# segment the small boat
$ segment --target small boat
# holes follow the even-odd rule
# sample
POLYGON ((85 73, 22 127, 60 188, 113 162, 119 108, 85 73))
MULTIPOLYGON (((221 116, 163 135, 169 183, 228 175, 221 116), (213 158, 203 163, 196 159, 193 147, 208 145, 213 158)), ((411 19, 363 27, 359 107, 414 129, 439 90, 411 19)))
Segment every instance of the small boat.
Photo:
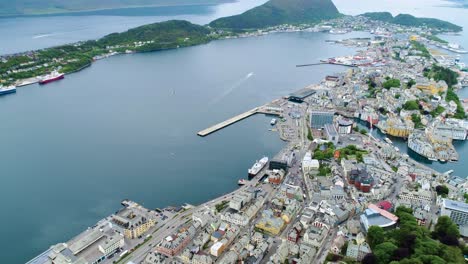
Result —
POLYGON ((384 138, 384 139, 387 143, 392 144, 393 142, 387 137, 384 138))
POLYGON ((240 179, 238 182, 238 185, 242 186, 246 184, 247 182, 248 181, 244 179, 240 179))
POLYGON ((276 124, 277 123, 277 119, 273 118, 270 123, 272 126, 276 124))

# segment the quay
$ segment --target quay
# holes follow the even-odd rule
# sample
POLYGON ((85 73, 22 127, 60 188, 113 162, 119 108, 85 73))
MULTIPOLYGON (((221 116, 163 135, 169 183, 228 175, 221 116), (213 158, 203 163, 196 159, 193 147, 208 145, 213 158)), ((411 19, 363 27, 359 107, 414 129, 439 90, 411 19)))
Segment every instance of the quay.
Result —
POLYGON ((323 62, 317 62, 319 63, 302 64, 296 65, 296 67, 304 67, 320 65, 328 64, 332 65, 336 65, 348 67, 358 67, 355 65, 351 64, 339 63, 323 62))
POLYGON ((238 122, 253 115, 258 114, 276 115, 278 116, 281 114, 278 112, 268 108, 267 105, 262 105, 264 106, 257 107, 228 119, 203 130, 200 131, 196 134, 199 136, 204 137, 219 130, 238 122))

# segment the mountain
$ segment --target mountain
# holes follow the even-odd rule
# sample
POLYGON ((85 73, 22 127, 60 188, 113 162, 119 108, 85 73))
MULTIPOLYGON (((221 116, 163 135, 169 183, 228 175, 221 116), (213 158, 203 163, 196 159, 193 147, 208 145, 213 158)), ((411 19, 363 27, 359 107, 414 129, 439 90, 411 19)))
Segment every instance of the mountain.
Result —
POLYGON ((444 31, 452 31, 457 32, 462 30, 462 27, 449 22, 437 19, 431 18, 420 18, 407 14, 400 14, 394 17, 388 12, 372 12, 368 13, 361 14, 361 16, 367 17, 371 19, 405 26, 413 26, 418 27, 423 26, 444 31))
POLYGON ((270 0, 264 4, 249 10, 239 15, 221 18, 213 21, 209 24, 212 28, 232 29, 236 30, 245 29, 255 29, 284 24, 316 23, 322 20, 335 18, 340 16, 340 14, 331 0, 270 0))
POLYGON ((64 13, 96 10, 111 9, 136 7, 157 6, 197 5, 208 4, 216 4, 235 1, 233 0, 0 0, 0 16, 36 15, 43 14, 47 14, 64 13))

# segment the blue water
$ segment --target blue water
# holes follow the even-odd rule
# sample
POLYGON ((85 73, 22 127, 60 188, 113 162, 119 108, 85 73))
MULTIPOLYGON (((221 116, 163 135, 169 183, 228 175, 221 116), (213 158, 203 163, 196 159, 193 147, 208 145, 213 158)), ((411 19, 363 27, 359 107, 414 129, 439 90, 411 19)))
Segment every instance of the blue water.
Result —
MULTIPOLYGON (((65 241, 118 208, 121 200, 127 198, 137 201, 150 208, 189 203, 200 203, 237 188, 237 180, 246 177, 246 171, 255 160, 265 155, 271 156, 285 145, 274 132, 268 131, 270 118, 261 115, 250 118, 204 138, 196 136, 197 132, 213 124, 306 86, 345 68, 330 65, 296 68, 296 64, 315 62, 334 55, 353 54, 354 49, 328 44, 324 40, 339 37, 320 33, 290 33, 251 38, 217 41, 196 47, 160 52, 117 56, 99 61, 81 72, 69 75, 63 80, 42 86, 36 85, 19 88, 16 94, 0 98, 0 131, 9 138, 3 142, 0 151, 2 182, 0 186, 0 200, 9 201, 3 204, 3 212, 12 212, 13 217, 0 217, 0 225, 15 227, 2 229, 1 236, 10 238, 1 241, 2 259, 12 263, 21 263, 55 243, 65 241)), ((366 33, 354 33, 347 36, 366 36, 366 33)))
POLYGON ((0 55, 21 52, 38 49, 85 40, 95 39, 114 32, 119 32, 142 25, 152 23, 173 19, 183 19, 199 24, 206 24, 217 18, 237 14, 243 12, 251 8, 266 2, 266 0, 238 0, 240 1, 216 5, 204 5, 136 8, 129 8, 73 13, 62 15, 34 16, 5 18, 0 18, 0 55))

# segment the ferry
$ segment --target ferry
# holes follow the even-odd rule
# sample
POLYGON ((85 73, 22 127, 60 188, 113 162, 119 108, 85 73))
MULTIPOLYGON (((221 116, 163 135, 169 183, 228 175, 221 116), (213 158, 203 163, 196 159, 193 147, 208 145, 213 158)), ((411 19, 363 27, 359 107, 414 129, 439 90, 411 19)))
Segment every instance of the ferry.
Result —
POLYGON ((16 87, 14 86, 10 86, 4 87, 0 86, 0 95, 10 94, 11 93, 15 93, 16 91, 16 87))
POLYGON ((269 160, 268 157, 263 157, 263 158, 256 162, 248 171, 248 173, 249 177, 253 177, 255 176, 265 167, 269 160))
POLYGON ((248 181, 244 179, 240 179, 238 182, 238 185, 241 186, 245 185, 247 182, 248 181))
POLYGON ((273 118, 270 123, 273 127, 277 122, 277 119, 273 118))
POLYGON ((45 84, 59 80, 64 78, 64 74, 57 71, 53 71, 53 72, 40 78, 39 83, 40 84, 42 85, 45 84))

